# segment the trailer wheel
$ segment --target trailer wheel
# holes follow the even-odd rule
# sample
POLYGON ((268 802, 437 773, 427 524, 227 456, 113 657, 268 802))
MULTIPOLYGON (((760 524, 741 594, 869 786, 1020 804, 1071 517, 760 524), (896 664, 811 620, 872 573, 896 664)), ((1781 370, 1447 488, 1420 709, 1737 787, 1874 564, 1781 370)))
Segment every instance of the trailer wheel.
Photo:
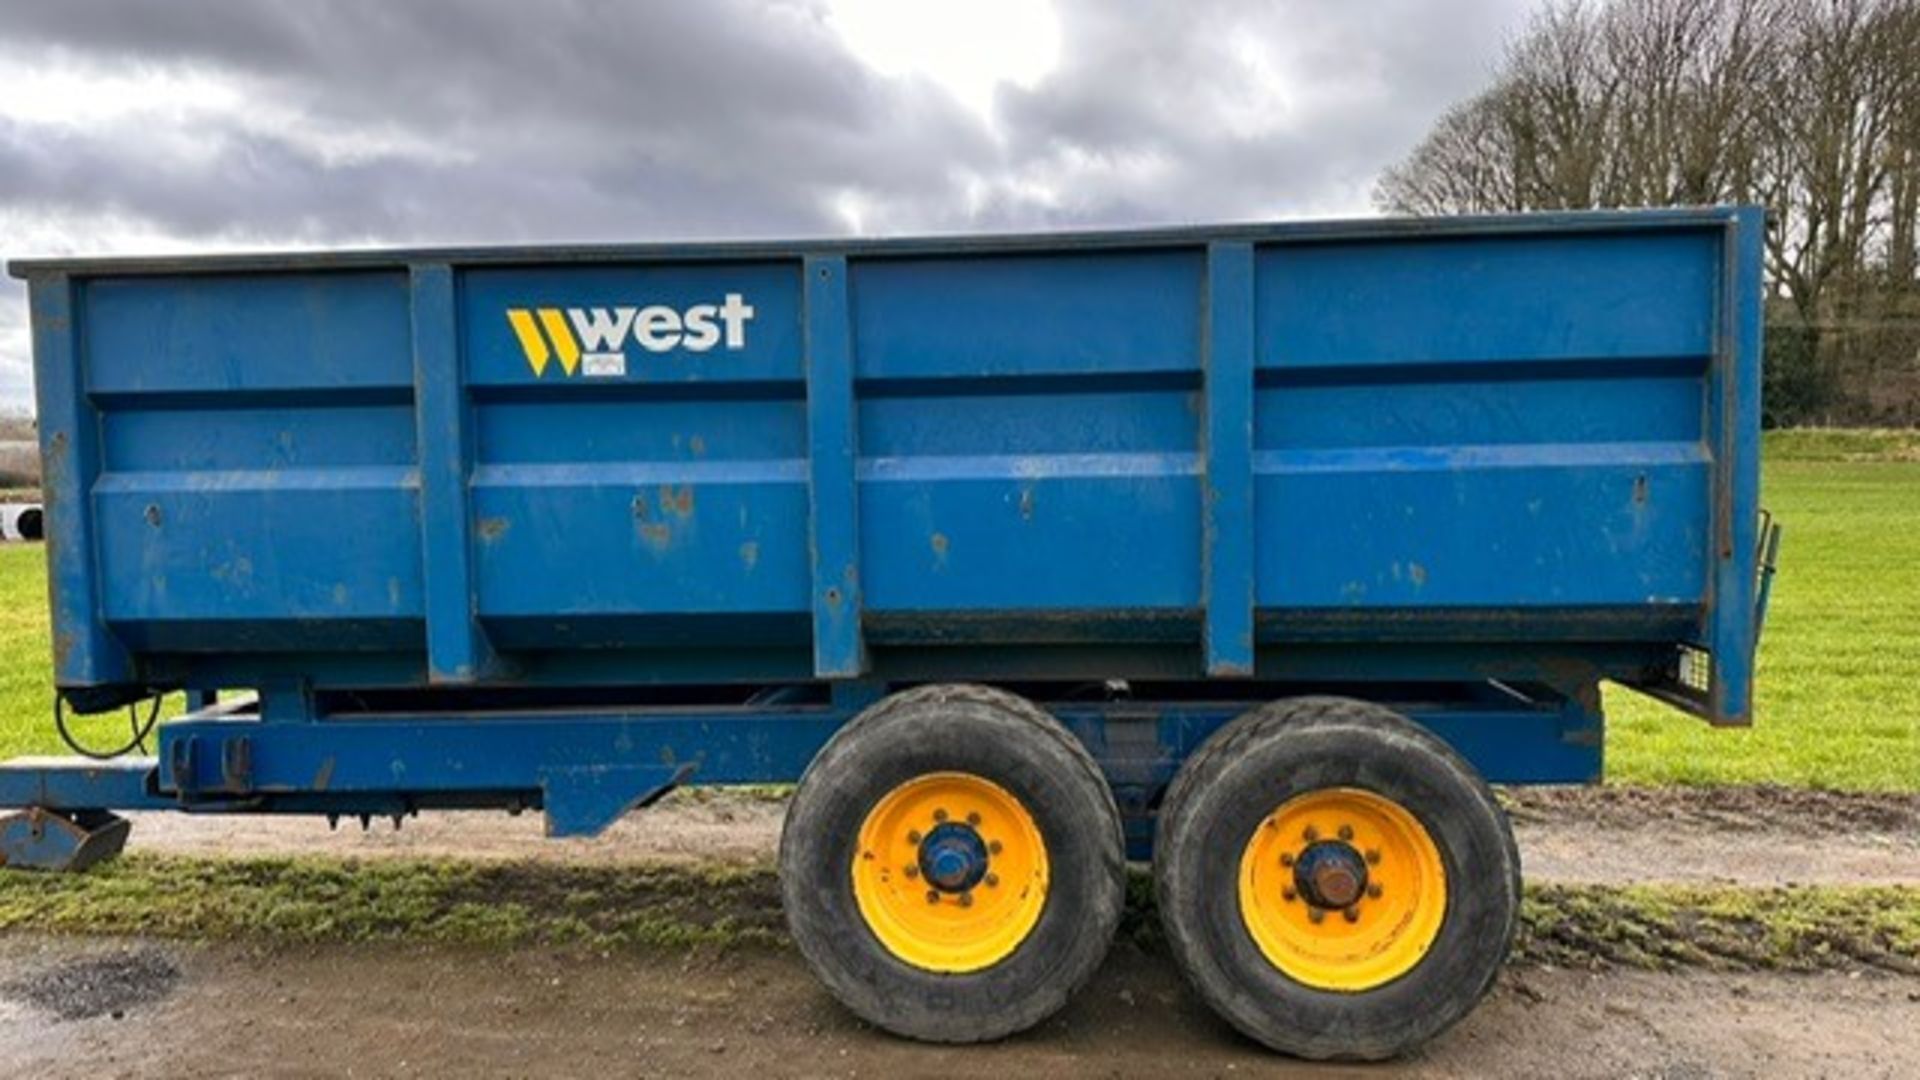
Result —
POLYGON ((1483 780, 1449 746, 1413 722, 1383 707, 1345 698, 1300 698, 1255 709, 1218 731, 1184 766, 1166 795, 1157 827, 1155 876, 1159 910, 1177 962, 1201 998, 1242 1032, 1274 1049, 1306 1058, 1383 1059, 1410 1050, 1465 1016, 1487 994, 1512 944, 1520 898, 1519 858, 1510 827, 1483 780))
POLYGON ((1113 937, 1124 905, 1124 850, 1120 818, 1107 784, 1086 749, 1052 717, 1025 699, 981 686, 940 685, 917 688, 884 699, 843 727, 816 756, 799 783, 783 828, 779 860, 784 906, 792 936, 818 979, 855 1014, 898 1035, 950 1044, 991 1040, 1028 1028, 1058 1010, 1098 967, 1113 937))

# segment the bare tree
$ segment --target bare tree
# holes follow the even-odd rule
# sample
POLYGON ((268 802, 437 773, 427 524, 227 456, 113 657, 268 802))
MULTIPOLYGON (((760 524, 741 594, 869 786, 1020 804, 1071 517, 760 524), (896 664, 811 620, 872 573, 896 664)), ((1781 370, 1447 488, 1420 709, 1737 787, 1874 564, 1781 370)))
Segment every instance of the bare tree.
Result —
POLYGON ((1405 162, 1387 169, 1379 182, 1376 196, 1390 203, 1398 212, 1422 215, 1516 212, 1530 208, 1517 187, 1518 152, 1505 119, 1509 108, 1500 100, 1506 88, 1497 87, 1449 109, 1405 162))
POLYGON ((1893 74, 1886 86, 1891 112, 1885 151, 1887 235, 1883 262, 1889 287, 1920 292, 1920 3, 1901 6, 1886 14, 1880 42, 1886 54, 1883 61, 1893 74))
POLYGON ((1864 278, 1877 220, 1890 180, 1889 148, 1901 87, 1911 88, 1912 80, 1890 63, 1900 51, 1891 38, 1906 19, 1905 5, 1881 0, 1816 0, 1789 7, 1779 59, 1765 85, 1765 106, 1756 110, 1761 122, 1754 194, 1775 212, 1767 246, 1770 273, 1779 281, 1805 321, 1815 325, 1828 313, 1829 289, 1837 280, 1864 278))
POLYGON ((1751 104, 1775 58, 1778 6, 1754 0, 1647 0, 1641 3, 1612 5, 1600 19, 1603 52, 1622 89, 1608 135, 1609 183, 1605 190, 1604 205, 1704 205, 1736 198, 1751 176, 1745 165, 1753 149, 1757 112, 1751 104))
POLYGON ((1598 6, 1578 0, 1550 0, 1506 51, 1493 88, 1449 112, 1407 161, 1387 171, 1375 193, 1382 208, 1407 213, 1711 203, 1733 197, 1749 180, 1755 111, 1750 104, 1770 65, 1777 6, 1764 0, 1654 0, 1598 6))

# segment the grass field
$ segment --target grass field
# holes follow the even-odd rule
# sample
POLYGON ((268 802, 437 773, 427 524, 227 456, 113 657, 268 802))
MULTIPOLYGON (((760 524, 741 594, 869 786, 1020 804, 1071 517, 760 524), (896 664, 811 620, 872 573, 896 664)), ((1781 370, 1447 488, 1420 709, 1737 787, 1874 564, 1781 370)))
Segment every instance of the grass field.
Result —
MULTIPOLYGON (((1920 790, 1920 433, 1788 432, 1769 435, 1764 499, 1787 529, 1761 658, 1756 726, 1747 730, 1717 730, 1628 691, 1609 689, 1608 773, 1613 782, 1695 784, 1768 782, 1846 790, 1920 790)), ((50 720, 50 657, 41 549, 12 544, 0 549, 0 756, 61 751, 50 720)), ((100 745, 125 738, 126 720, 121 718, 88 719, 80 730, 100 745)))
MULTIPOLYGON (((423 942, 483 948, 574 947, 599 952, 628 948, 788 944, 772 867, 614 867, 430 860, 202 859, 133 854, 83 875, 0 872, 0 931, 158 936, 187 939, 298 942, 423 942)), ((1655 969, 1697 966, 1726 970, 1920 972, 1920 889, 1865 886, 1758 889, 1671 885, 1622 888, 1533 884, 1526 890, 1515 962, 1582 968, 1618 966, 1655 969)), ((1141 947, 1156 948, 1161 932, 1149 876, 1133 873, 1121 933, 1141 947)))

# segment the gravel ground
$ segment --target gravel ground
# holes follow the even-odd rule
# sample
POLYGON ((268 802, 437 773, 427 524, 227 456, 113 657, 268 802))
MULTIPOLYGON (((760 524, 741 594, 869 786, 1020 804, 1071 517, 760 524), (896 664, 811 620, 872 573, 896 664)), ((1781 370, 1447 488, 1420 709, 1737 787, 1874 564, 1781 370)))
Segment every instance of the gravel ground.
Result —
MULTIPOLYGON (((789 949, 587 951, 578 948, 306 947, 0 935, 0 1077, 505 1075, 796 1076, 944 1075, 963 1068, 1063 1078, 1125 1076, 1403 1075, 1425 1077, 1805 1076, 1896 1077, 1920 1075, 1920 979, 1864 968, 1822 974, 1577 971, 1533 964, 1509 970, 1491 999, 1460 1026, 1411 1059, 1375 1070, 1324 1069, 1273 1057, 1236 1036, 1191 998, 1155 944, 1122 940, 1103 972, 1063 1015, 1034 1032, 995 1046, 963 1049, 917 1046, 865 1028, 828 999, 789 949)), ((1920 884, 1920 797, 1839 795, 1768 789, 1597 789, 1506 791, 1530 881, 1571 883, 1920 884)), ((350 822, 333 832, 316 820, 143 815, 134 827, 134 850, 203 855, 437 856, 612 866, 652 862, 766 864, 775 848, 785 803, 760 792, 685 792, 591 840, 545 841, 537 815, 441 814, 363 832, 350 822)))
POLYGON ((1068 1078, 1130 1076, 1688 1077, 1911 1076, 1920 1058, 1920 980, 1891 977, 1605 973, 1534 969, 1507 975, 1490 999, 1461 1025, 1404 1062, 1366 1069, 1317 1067, 1273 1056, 1237 1037, 1188 994, 1164 956, 1122 943, 1098 976, 1059 1017, 1026 1034, 992 1046, 957 1048, 911 1044, 864 1027, 826 997, 790 951, 748 949, 601 955, 545 950, 484 953, 418 948, 249 949, 13 937, 0 938, 0 968, 19 972, 0 996, 0 1075, 24 1077, 579 1075, 809 1077, 990 1075, 1068 1078), (22 999, 43 982, 67 986, 75 970, 122 973, 127 982, 117 1010, 76 1020, 22 999))
MULTIPOLYGON (((1529 880, 1575 883, 1708 882, 1756 885, 1811 884, 1920 884, 1920 796, 1848 795, 1773 788, 1600 788, 1513 789, 1506 794, 1529 880)), ((759 792, 693 791, 673 795, 655 807, 630 816, 596 839, 547 840, 538 814, 440 813, 409 820, 398 831, 382 820, 363 832, 357 822, 342 822, 337 831, 313 818, 199 817, 170 813, 136 815, 131 850, 201 855, 317 853, 360 856, 446 856, 591 862, 770 862, 777 844, 785 803, 759 792)))

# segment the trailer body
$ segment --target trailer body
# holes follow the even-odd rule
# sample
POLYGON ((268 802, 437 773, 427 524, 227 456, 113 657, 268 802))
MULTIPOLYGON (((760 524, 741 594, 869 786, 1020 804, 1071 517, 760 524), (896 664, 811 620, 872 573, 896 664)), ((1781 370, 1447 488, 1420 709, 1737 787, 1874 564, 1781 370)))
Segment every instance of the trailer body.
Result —
POLYGON ((1106 768, 1144 855, 1156 798, 1193 745, 1249 705, 1311 688, 1391 702, 1449 740, 1492 781, 1589 781, 1601 773, 1600 680, 1636 685, 1721 725, 1749 723, 1763 533, 1758 506, 1760 211, 1713 209, 918 240, 407 251, 14 263, 31 290, 57 690, 77 710, 116 708, 166 690, 258 692, 160 726, 153 757, 0 767, 0 803, 72 815, 121 808, 399 815, 431 807, 545 807, 556 833, 589 832, 675 783, 790 781, 839 725, 893 687, 942 680, 1015 686, 1065 721, 1106 768))

